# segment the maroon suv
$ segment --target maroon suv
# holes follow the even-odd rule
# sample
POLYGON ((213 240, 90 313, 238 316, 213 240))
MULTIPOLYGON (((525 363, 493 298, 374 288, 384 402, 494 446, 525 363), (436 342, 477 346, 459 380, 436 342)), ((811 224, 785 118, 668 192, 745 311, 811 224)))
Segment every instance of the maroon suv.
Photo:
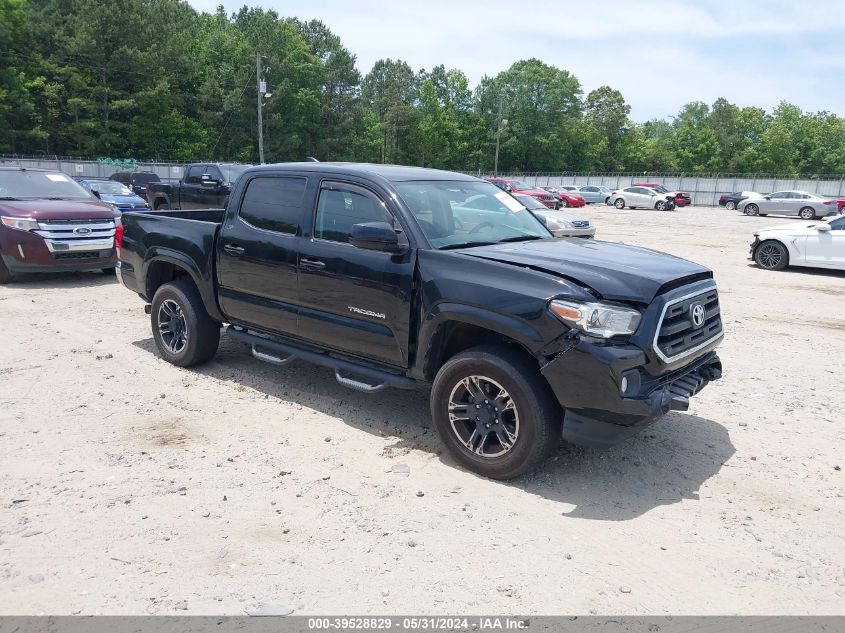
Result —
POLYGON ((16 273, 51 272, 70 270, 113 270, 116 262, 114 239, 116 223, 120 215, 113 207, 99 200, 62 172, 35 169, 0 167, 0 283, 9 283, 16 273))

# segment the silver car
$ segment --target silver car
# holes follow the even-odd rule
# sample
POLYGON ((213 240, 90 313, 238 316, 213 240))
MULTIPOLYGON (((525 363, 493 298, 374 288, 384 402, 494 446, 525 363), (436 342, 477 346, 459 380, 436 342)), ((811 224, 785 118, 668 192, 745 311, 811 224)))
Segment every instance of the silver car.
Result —
POLYGON ((597 229, 588 218, 583 217, 560 211, 550 209, 531 196, 520 194, 513 194, 517 200, 534 214, 543 218, 547 227, 555 237, 575 237, 594 238, 597 229))
POLYGON ((584 199, 588 203, 606 204, 608 202, 613 190, 604 186, 590 185, 585 185, 576 190, 584 199))
POLYGON ((759 198, 749 198, 741 201, 737 206, 738 210, 747 215, 759 215, 763 216, 771 214, 782 215, 796 215, 805 220, 811 220, 831 215, 836 215, 838 211, 836 200, 803 191, 781 191, 768 194, 759 198))
POLYGON ((642 208, 653 208, 660 211, 675 210, 675 193, 661 193, 650 187, 638 186, 633 186, 612 192, 608 200, 607 204, 612 205, 621 210, 627 206, 631 209, 642 208))

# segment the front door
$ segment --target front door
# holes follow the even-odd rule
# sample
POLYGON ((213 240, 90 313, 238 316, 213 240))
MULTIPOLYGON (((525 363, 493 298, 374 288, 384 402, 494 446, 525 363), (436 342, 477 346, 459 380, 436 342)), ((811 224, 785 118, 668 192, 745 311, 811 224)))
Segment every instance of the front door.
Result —
MULTIPOLYGON (((200 196, 203 188, 202 179, 203 172, 205 174, 206 165, 191 165, 187 171, 180 187, 179 196, 179 208, 184 209, 195 209, 202 208, 200 196)), ((176 201, 171 199, 171 206, 176 207, 176 201)))
POLYGON ((222 199, 226 195, 222 193, 224 180, 220 169, 214 165, 207 165, 201 177, 201 187, 195 192, 195 200, 197 204, 197 208, 220 208, 222 206, 222 199))
POLYGON ((231 322, 277 333, 296 335, 298 331, 297 323, 298 283, 297 254, 300 243, 308 193, 308 181, 305 176, 279 175, 260 173, 251 178, 245 185, 245 192, 238 210, 227 212, 218 241, 217 262, 219 285, 219 301, 223 312, 231 322))
POLYGON ((809 236, 805 238, 805 261, 807 265, 812 266, 845 270, 845 216, 830 223, 831 231, 815 231, 809 236))
POLYGON ((383 199, 372 190, 358 184, 326 180, 321 184, 313 220, 309 227, 310 239, 302 239, 299 264, 300 335, 318 344, 400 367, 408 366, 408 348, 415 255, 413 249, 401 255, 357 248, 349 243, 349 236, 353 225, 368 222, 388 222, 402 230, 383 199))

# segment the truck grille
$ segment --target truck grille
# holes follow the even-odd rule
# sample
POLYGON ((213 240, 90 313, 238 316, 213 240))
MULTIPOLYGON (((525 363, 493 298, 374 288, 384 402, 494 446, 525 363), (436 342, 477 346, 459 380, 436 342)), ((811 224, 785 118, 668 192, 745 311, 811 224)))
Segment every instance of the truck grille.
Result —
POLYGON ((590 224, 589 220, 573 220, 572 224, 574 228, 586 228, 590 226, 590 224))
POLYGON ((663 361, 671 362, 694 352, 720 337, 723 331, 717 290, 712 288, 699 293, 672 301, 666 305, 654 343, 654 350, 663 361), (699 305, 704 311, 699 323, 695 318, 694 309, 699 305))

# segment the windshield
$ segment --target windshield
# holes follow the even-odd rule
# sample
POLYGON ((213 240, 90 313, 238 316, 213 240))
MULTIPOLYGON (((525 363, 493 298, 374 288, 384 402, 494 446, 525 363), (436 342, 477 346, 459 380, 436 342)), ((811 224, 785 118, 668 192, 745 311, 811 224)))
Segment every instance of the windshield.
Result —
POLYGON ((544 205, 531 196, 523 194, 518 194, 513 196, 524 206, 530 210, 534 210, 534 209, 547 211, 549 209, 544 205))
POLYGON ((540 221, 518 201, 492 184, 486 182, 468 181, 413 181, 396 183, 396 189, 434 247, 439 249, 476 246, 505 241, 514 241, 551 238, 551 234, 540 221))
POLYGON ((524 190, 533 189, 534 187, 528 184, 521 181, 509 181, 510 186, 515 190, 524 190))
POLYGON ((242 175, 245 171, 251 167, 251 165, 237 165, 219 165, 225 181, 233 184, 241 174, 242 175))
POLYGON ((668 193, 669 191, 665 186, 661 185, 657 185, 657 186, 652 187, 656 192, 663 193, 668 193))
POLYGON ((153 182, 159 182, 160 180, 158 175, 154 173, 140 172, 132 173, 131 180, 134 184, 147 184, 153 182))
POLYGON ((64 174, 57 172, 48 172, 24 170, 16 170, 12 171, 0 171, 0 199, 51 199, 84 200, 91 199, 91 195, 79 184, 64 174))
POLYGON ((135 195, 124 185, 115 181, 87 181, 83 183, 85 187, 91 190, 98 190, 101 194, 120 195, 135 195))

